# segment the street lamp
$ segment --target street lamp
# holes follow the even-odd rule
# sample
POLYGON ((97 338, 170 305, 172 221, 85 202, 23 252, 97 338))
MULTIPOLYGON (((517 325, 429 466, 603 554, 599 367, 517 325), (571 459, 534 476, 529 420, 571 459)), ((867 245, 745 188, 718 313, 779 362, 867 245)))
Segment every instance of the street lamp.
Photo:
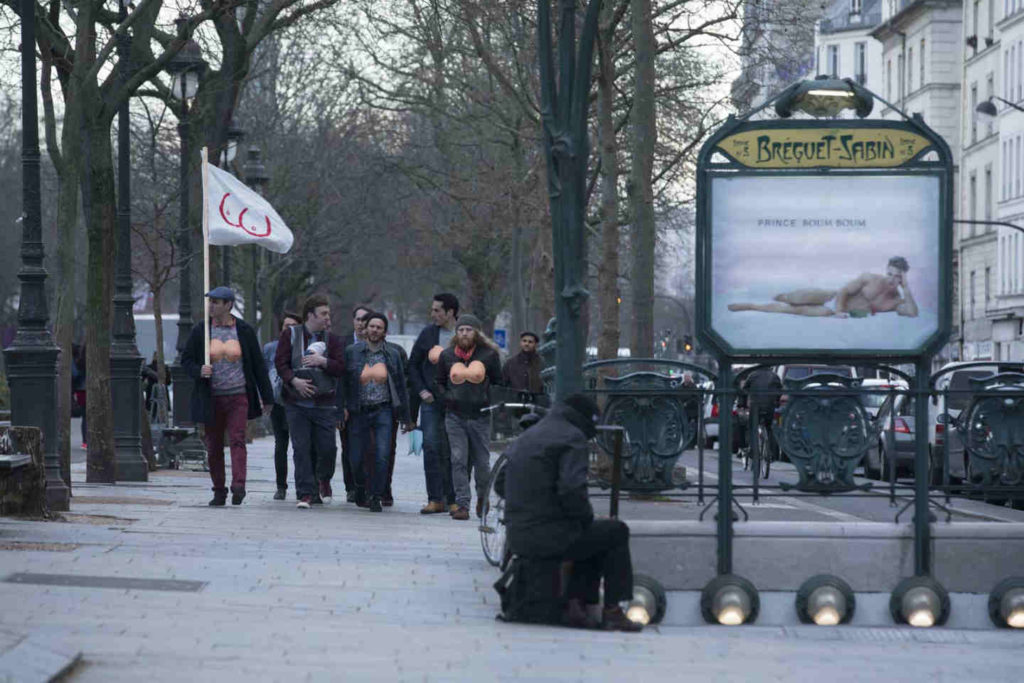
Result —
MULTIPOLYGON (((113 407, 116 477, 117 481, 148 481, 148 467, 141 450, 141 414, 142 396, 140 371, 143 360, 137 348, 133 308, 134 303, 131 270, 130 195, 130 127, 128 98, 118 108, 118 169, 117 246, 114 286, 112 339, 110 357, 111 390, 113 407)), ((119 76, 124 86, 130 77, 130 59, 131 39, 125 29, 116 38, 119 76)), ((119 23, 124 23, 128 15, 126 0, 119 0, 119 23)))
POLYGON ((44 258, 41 223, 40 168, 36 74, 36 45, 34 21, 23 18, 36 16, 36 0, 20 0, 21 25, 22 111, 22 192, 23 198, 21 264, 18 274, 20 285, 17 332, 11 345, 4 350, 4 355, 11 400, 11 424, 38 427, 41 433, 46 485, 46 504, 51 511, 65 511, 69 509, 70 490, 61 477, 60 459, 57 449, 57 360, 59 352, 50 330, 45 285, 47 274, 43 264, 44 258))
POLYGON ((780 94, 775 106, 777 115, 782 118, 789 118, 796 109, 817 117, 833 117, 846 109, 853 109, 858 117, 863 118, 869 115, 873 107, 873 96, 852 78, 837 79, 819 75, 816 79, 797 82, 787 88, 780 94))
MULTIPOLYGON (((219 167, 225 170, 229 170, 230 165, 236 157, 239 143, 244 137, 245 133, 232 122, 229 126, 226 135, 227 140, 225 145, 221 151, 219 167)), ((231 260, 232 248, 225 246, 220 248, 222 259, 222 283, 230 287, 232 277, 231 274, 231 260)))
POLYGON ((975 108, 975 113, 979 121, 983 123, 992 123, 998 116, 998 111, 992 100, 997 100, 1010 107, 1018 111, 1024 112, 1024 108, 1010 101, 996 95, 992 95, 987 99, 978 104, 975 108))
MULTIPOLYGON (((182 264, 179 270, 179 312, 177 345, 177 357, 171 368, 174 392, 173 415, 175 422, 178 426, 191 423, 189 412, 193 381, 187 374, 181 364, 181 358, 193 325, 191 306, 191 244, 189 222, 190 197, 189 174, 189 103, 197 94, 201 77, 207 66, 202 57, 201 48, 194 40, 189 39, 185 46, 167 65, 166 69, 172 77, 171 95, 181 101, 182 114, 177 128, 180 139, 180 205, 178 249, 182 264)), ((176 20, 181 33, 181 25, 188 20, 183 15, 176 20)))
MULTIPOLYGON (((244 183, 262 196, 266 185, 270 179, 261 158, 261 150, 257 145, 251 145, 247 152, 247 157, 243 169, 244 183)), ((250 245, 251 261, 251 274, 250 287, 246 301, 245 318, 255 328, 257 321, 257 295, 260 254, 264 251, 257 245, 250 245)))

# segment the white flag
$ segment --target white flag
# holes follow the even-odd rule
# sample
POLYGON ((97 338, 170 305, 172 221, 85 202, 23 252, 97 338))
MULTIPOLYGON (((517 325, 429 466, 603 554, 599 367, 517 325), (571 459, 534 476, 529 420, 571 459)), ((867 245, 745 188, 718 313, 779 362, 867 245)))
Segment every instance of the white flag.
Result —
POLYGON ((207 217, 208 243, 217 246, 232 246, 244 244, 257 244, 273 252, 284 253, 289 252, 294 240, 292 233, 270 203, 231 174, 212 165, 204 164, 207 170, 205 204, 207 217))

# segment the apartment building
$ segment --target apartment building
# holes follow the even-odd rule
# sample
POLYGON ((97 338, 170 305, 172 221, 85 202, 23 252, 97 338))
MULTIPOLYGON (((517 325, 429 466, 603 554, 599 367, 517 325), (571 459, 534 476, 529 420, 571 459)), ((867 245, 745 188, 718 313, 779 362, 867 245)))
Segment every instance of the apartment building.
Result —
POLYGON ((880 91, 882 84, 882 45, 870 35, 881 21, 882 0, 832 0, 825 6, 823 18, 816 24, 815 47, 816 74, 825 74, 837 78, 852 78, 869 89, 880 91))

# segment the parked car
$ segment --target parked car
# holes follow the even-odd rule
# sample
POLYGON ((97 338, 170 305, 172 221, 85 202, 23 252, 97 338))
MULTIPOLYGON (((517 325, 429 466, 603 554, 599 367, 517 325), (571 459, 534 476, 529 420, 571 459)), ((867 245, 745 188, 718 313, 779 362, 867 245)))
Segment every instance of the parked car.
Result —
POLYGON ((888 481, 891 477, 894 468, 896 477, 905 476, 913 476, 916 447, 915 433, 914 398, 905 394, 891 394, 884 397, 873 420, 875 425, 880 428, 878 436, 865 455, 862 463, 865 476, 870 479, 888 481))
POLYGON ((870 378, 861 380, 860 387, 878 393, 866 393, 862 394, 862 402, 870 417, 876 417, 880 408, 890 395, 882 392, 889 390, 906 391, 908 388, 907 382, 901 379, 895 380, 870 378))
POLYGON ((939 371, 952 370, 939 378, 936 384, 936 392, 931 399, 929 407, 929 438, 936 460, 941 463, 945 458, 945 448, 948 439, 948 465, 950 479, 961 480, 968 478, 969 466, 969 459, 965 457, 964 441, 956 433, 949 439, 949 432, 956 432, 952 424, 939 424, 939 416, 945 414, 949 416, 949 421, 955 421, 962 411, 970 405, 972 399, 970 379, 977 379, 1008 372, 1024 372, 1024 363, 1016 362, 997 362, 980 366, 962 362, 948 364, 939 371))

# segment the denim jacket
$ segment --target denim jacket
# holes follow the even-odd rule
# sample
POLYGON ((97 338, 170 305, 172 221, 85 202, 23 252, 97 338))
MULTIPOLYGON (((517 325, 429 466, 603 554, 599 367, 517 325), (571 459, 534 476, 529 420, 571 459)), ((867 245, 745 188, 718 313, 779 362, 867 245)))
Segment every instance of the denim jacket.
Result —
MULTIPOLYGON (((388 374, 388 384, 392 407, 399 421, 405 423, 409 422, 409 406, 405 362, 392 344, 384 343, 382 350, 385 357, 388 374)), ((369 348, 366 342, 360 341, 346 347, 345 354, 344 395, 346 407, 351 415, 360 411, 360 378, 369 348)))

